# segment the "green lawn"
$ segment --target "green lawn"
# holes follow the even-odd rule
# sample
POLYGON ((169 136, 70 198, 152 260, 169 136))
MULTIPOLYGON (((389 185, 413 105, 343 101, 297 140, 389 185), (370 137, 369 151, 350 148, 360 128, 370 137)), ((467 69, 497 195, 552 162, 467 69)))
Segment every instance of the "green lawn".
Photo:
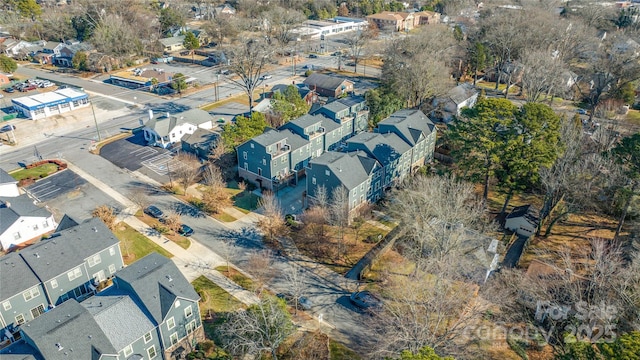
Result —
POLYGON ((245 289, 252 291, 254 288, 253 281, 242 274, 235 269, 231 267, 229 274, 227 271, 227 265, 222 265, 224 266, 219 266, 214 269, 218 271, 245 289))
POLYGON ((148 238, 125 223, 121 222, 116 227, 114 231, 115 236, 121 241, 121 247, 126 266, 131 263, 155 251, 164 256, 171 258, 173 255, 149 239, 148 238))
POLYGON ((626 118, 627 121, 631 123, 636 125, 640 125, 640 110, 630 110, 627 115, 626 118))
POLYGON ((334 340, 330 339, 329 345, 330 351, 330 360, 358 360, 362 358, 355 353, 355 352, 344 345, 334 340))
POLYGON ((237 299, 204 276, 200 276, 192 282, 193 288, 197 291, 201 298, 200 307, 203 316, 207 314, 208 310, 215 312, 230 312, 240 308, 244 305, 237 299))
POLYGON ((246 214, 258 208, 260 197, 254 194, 247 191, 243 192, 239 189, 236 180, 228 182, 226 190, 232 197, 234 207, 240 211, 246 214))
POLYGON ((220 221, 225 222, 232 222, 237 220, 236 218, 226 213, 222 212, 217 214, 212 215, 214 218, 220 221))
POLYGON ((51 163, 48 163, 29 169, 23 169, 10 173, 10 174, 15 180, 19 181, 23 179, 30 178, 39 179, 37 178, 42 178, 54 173, 58 170, 58 165, 51 163))

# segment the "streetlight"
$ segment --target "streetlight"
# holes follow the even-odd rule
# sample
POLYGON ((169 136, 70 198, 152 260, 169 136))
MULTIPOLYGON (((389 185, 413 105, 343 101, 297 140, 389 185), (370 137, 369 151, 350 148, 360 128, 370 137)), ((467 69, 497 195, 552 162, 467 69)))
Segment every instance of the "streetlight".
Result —
MULTIPOLYGON (((102 140, 99 129, 97 119, 96 117, 94 108, 93 103, 91 100, 89 100, 91 107, 95 125, 98 139, 99 143, 102 140)), ((135 97, 134 98, 135 100, 135 97)))

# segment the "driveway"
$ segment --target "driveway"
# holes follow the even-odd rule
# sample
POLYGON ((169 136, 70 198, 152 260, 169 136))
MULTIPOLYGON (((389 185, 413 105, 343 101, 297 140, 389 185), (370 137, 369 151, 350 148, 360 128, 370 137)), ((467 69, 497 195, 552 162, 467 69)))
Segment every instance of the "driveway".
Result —
POLYGON ((181 166, 174 158, 174 154, 169 150, 157 147, 147 146, 141 131, 133 136, 110 143, 102 147, 100 151, 100 155, 118 167, 131 171, 138 171, 162 183, 168 181, 168 176, 169 170, 181 166))
POLYGON ((87 182, 72 171, 67 169, 47 177, 25 188, 25 190, 39 202, 45 202, 66 194, 75 189, 85 184, 87 182))

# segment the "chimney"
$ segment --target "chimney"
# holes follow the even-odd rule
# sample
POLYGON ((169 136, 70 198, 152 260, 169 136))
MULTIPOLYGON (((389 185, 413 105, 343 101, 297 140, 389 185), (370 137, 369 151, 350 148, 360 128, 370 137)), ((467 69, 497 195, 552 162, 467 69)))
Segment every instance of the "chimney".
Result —
POLYGON ((11 207, 11 203, 9 201, 5 201, 4 203, 6 208, 10 208, 11 207))
POLYGON ((149 120, 153 119, 153 113, 152 109, 150 109, 148 110, 149 120))

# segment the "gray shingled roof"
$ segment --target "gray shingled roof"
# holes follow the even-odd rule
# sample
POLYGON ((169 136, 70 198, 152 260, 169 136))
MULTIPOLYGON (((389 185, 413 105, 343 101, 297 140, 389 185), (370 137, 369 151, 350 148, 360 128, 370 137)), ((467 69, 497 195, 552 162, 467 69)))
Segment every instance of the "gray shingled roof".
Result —
POLYGON ((181 140, 182 142, 193 145, 198 144, 211 144, 219 138, 220 134, 207 129, 197 128, 193 134, 188 134, 184 136, 181 140))
POLYGON ((152 317, 156 324, 161 324, 177 296, 195 301, 199 301, 200 297, 173 262, 169 259, 157 253, 152 253, 126 267, 116 273, 116 282, 124 281, 129 284, 135 293, 133 298, 140 301, 152 317))
POLYGON ((306 145, 310 142, 299 135, 288 129, 283 129, 285 130, 280 130, 280 132, 286 135, 287 140, 287 144, 290 146, 291 150, 295 150, 300 148, 301 147, 306 145))
POLYGON ((383 165, 386 165, 398 158, 403 154, 411 150, 411 147, 395 133, 388 133, 384 134, 363 132, 347 140, 347 143, 362 144, 373 157, 383 165))
POLYGON ((517 207, 514 207, 511 212, 507 215, 506 219, 521 217, 523 217, 528 221, 533 224, 537 226, 539 219, 539 212, 533 205, 529 204, 521 206, 517 207))
POLYGON ((176 36, 167 38, 163 38, 158 41, 164 46, 169 46, 183 44, 184 42, 185 36, 183 35, 178 35, 180 36, 176 36))
POLYGON ((150 320, 141 310, 129 296, 102 296, 98 295, 86 300, 81 303, 92 315, 103 332, 113 345, 115 349, 122 349, 133 341, 142 337, 147 333, 153 330, 155 327, 150 320))
POLYGON ((79 223, 68 215, 66 213, 60 221, 59 220, 58 226, 55 231, 58 232, 71 228, 78 225, 79 223))
POLYGON ((187 111, 175 114, 169 114, 168 118, 166 113, 156 116, 152 119, 148 120, 145 126, 153 130, 161 136, 166 136, 178 125, 189 123, 197 126, 213 119, 212 115, 205 111, 200 109, 192 109, 187 111))
POLYGON ((470 98, 474 95, 477 94, 477 90, 472 85, 467 83, 464 83, 457 86, 450 90, 448 94, 450 98, 456 105, 461 103, 470 98))
POLYGON ((421 110, 403 109, 405 110, 400 110, 392 114, 387 118, 383 120, 378 124, 382 125, 386 125, 395 127, 405 140, 409 142, 413 147, 416 144, 422 132, 427 137, 434 129, 434 124, 421 110))
POLYGON ((331 112, 336 113, 338 112, 346 109, 350 107, 338 101, 334 101, 323 106, 323 108, 325 108, 328 110, 333 111, 331 112))
POLYGON ((0 258, 0 278, 2 279, 0 282, 0 301, 7 299, 28 289, 40 283, 40 282, 33 272, 32 273, 27 264, 18 253, 8 253, 0 258))
POLYGON ((334 174, 347 189, 350 190, 358 186, 368 179, 372 173, 377 163, 375 159, 368 157, 363 151, 357 151, 346 153, 329 151, 310 161, 310 166, 325 166, 334 174))
POLYGON ((287 138, 287 133, 283 131, 274 130, 269 128, 264 133, 257 136, 248 141, 253 141, 265 147, 272 145, 287 138))
POLYGON ((0 359, 5 360, 44 360, 40 354, 33 347, 28 344, 22 339, 21 339, 2 349, 0 349, 0 359))
POLYGON ((119 241, 100 219, 94 218, 83 223, 71 228, 65 230, 59 233, 61 235, 40 242, 22 250, 20 254, 42 281, 46 281, 66 272, 83 263, 89 257, 99 252, 119 243, 119 241))
POLYGON ((44 208, 36 206, 33 199, 31 199, 27 194, 23 194, 16 197, 0 197, 0 234, 7 230, 12 225, 22 216, 37 217, 42 217, 47 218, 51 216, 50 212, 44 208))
POLYGON ((320 123, 325 119, 327 118, 320 114, 314 115, 306 114, 302 116, 289 122, 290 124, 295 125, 303 129, 307 127, 311 126, 315 124, 320 123))
MULTIPOLYGON (((16 180, 4 170, 0 168, 0 184, 6 184, 17 183, 18 181, 16 180)), ((2 195, 1 193, 0 196, 2 195)))
POLYGON ((323 107, 335 113, 349 108, 366 100, 363 98, 365 97, 352 95, 347 97, 336 99, 336 100, 325 105, 323 107))
POLYGON ((92 359, 94 348, 103 354, 117 354, 117 351, 87 309, 81 305, 74 299, 70 299, 57 307, 45 313, 21 327, 26 336, 31 339, 43 357, 48 360, 92 359))
POLYGON ((314 87, 325 89, 336 90, 340 88, 344 81, 351 82, 343 78, 331 76, 319 73, 313 73, 308 77, 304 80, 304 84, 308 86, 310 89, 314 89, 314 87))

